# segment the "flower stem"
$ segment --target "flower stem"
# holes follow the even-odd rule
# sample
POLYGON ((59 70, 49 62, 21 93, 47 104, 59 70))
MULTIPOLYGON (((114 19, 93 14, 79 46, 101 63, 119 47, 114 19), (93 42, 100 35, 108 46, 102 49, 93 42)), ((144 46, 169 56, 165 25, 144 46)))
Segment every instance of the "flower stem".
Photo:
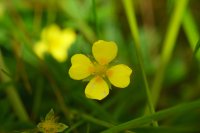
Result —
MULTIPOLYGON (((139 63, 139 65, 141 69, 142 77, 144 82, 145 88, 146 93, 148 102, 148 106, 151 114, 154 114, 155 112, 152 100, 151 95, 148 84, 146 76, 144 69, 143 60, 142 62, 142 57, 141 57, 142 55, 140 49, 140 44, 138 28, 137 26, 136 19, 133 7, 133 3, 132 0, 123 0, 123 2, 125 10, 128 20, 132 34, 134 41, 134 45, 136 49, 136 53, 139 63)), ((153 126, 157 127, 158 125, 159 124, 155 121, 153 121, 153 126)))
MULTIPOLYGON (((11 85, 9 86, 5 89, 6 95, 7 93, 8 98, 10 101, 16 114, 21 121, 28 121, 29 119, 28 115, 22 102, 19 95, 18 94, 15 88, 13 88, 15 87, 11 85)), ((0 74, 0 75, 2 82, 10 82, 10 80, 11 80, 9 76, 5 74, 2 70, 3 70, 5 71, 5 69, 7 73, 8 71, 8 70, 5 65, 3 59, 3 57, 0 50, 0 64, 2 71, 1 69, 0 74)))
POLYGON ((162 85, 164 78, 165 71, 170 59, 171 58, 173 49, 175 45, 175 43, 178 33, 181 23, 182 18, 185 10, 186 10, 187 4, 189 0, 181 0, 177 2, 176 3, 175 8, 170 21, 167 33, 166 34, 165 38, 161 55, 160 64, 160 65, 156 74, 156 76, 153 85, 152 89, 153 103, 155 107, 158 101, 161 90, 162 85))
MULTIPOLYGON (((195 51, 195 47, 199 39, 199 36, 200 34, 198 30, 198 27, 194 19, 194 17, 190 10, 188 8, 183 19, 183 28, 187 37, 188 40, 193 51, 195 51)), ((196 54, 198 55, 196 56, 199 61, 200 61, 200 52, 196 54)))
POLYGON ((81 117, 86 120, 96 124, 98 125, 102 125, 101 126, 110 128, 114 126, 114 125, 108 122, 98 119, 86 114, 81 114, 81 117))
POLYGON ((49 2, 48 6, 47 11, 47 22, 48 24, 55 23, 56 16, 55 9, 55 3, 56 5, 55 0, 49 0, 48 4, 49 2))
POLYGON ((92 0, 92 6, 93 18, 94 23, 93 21, 94 24, 94 27, 97 38, 98 38, 98 34, 99 36, 98 31, 98 22, 97 18, 96 5, 96 0, 92 0))
POLYGON ((74 16, 73 15, 71 12, 72 11, 68 9, 65 3, 67 1, 58 1, 58 5, 65 13, 70 19, 74 21, 77 27, 80 31, 81 32, 82 32, 86 39, 92 44, 93 44, 93 43, 96 39, 96 37, 93 30, 92 30, 90 26, 81 19, 74 16))

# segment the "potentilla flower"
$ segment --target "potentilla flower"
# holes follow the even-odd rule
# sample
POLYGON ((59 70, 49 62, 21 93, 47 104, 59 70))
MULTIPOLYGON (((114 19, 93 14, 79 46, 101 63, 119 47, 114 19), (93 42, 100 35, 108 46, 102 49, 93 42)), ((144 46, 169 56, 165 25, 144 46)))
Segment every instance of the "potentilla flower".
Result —
POLYGON ((58 26, 54 24, 55 25, 51 25, 46 28, 44 28, 41 34, 41 40, 34 45, 34 50, 36 53, 40 58, 44 58, 45 53, 48 53, 52 55, 56 60, 60 62, 64 62, 67 58, 67 55, 68 57, 67 51, 71 45, 75 42, 76 36, 76 34, 74 30, 68 28, 63 30, 61 30, 58 26))
POLYGON ((95 60, 90 60, 86 55, 80 54, 75 54, 71 59, 72 66, 69 70, 69 74, 71 78, 77 80, 81 80, 90 77, 92 77, 86 87, 85 92, 87 98, 101 100, 106 97, 109 93, 109 82, 113 85, 119 88, 124 88, 128 86, 130 82, 130 76, 132 72, 132 70, 127 66, 123 64, 120 64, 113 66, 110 65, 110 62, 114 60, 114 59, 117 55, 118 49, 117 45, 113 42, 109 42, 101 40, 100 40, 96 42, 95 42, 92 47, 92 52, 95 60))

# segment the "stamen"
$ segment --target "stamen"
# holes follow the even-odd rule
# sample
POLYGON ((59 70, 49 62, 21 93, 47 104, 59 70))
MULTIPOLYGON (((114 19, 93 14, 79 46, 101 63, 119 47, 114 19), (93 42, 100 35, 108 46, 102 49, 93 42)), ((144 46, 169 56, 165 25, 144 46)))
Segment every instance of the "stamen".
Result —
POLYGON ((105 65, 101 65, 95 62, 94 65, 94 70, 95 68, 94 73, 94 75, 98 75, 102 77, 105 77, 106 76, 107 66, 105 65))

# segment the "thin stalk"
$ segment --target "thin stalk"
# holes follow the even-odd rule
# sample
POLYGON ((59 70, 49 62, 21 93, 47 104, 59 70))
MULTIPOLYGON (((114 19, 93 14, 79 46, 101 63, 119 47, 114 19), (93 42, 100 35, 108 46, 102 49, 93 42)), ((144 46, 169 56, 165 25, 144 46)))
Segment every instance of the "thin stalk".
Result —
POLYGON ((158 67, 158 71, 157 71, 155 79, 153 85, 152 89, 153 103, 155 107, 156 107, 159 97, 161 90, 162 85, 164 78, 166 68, 171 58, 173 49, 174 49, 175 43, 178 33, 181 23, 181 22, 184 12, 185 11, 189 0, 181 0, 178 2, 176 2, 175 8, 171 18, 170 21, 167 32, 165 38, 161 55, 160 62, 160 66, 158 67))
POLYGON ((35 119, 38 114, 40 107, 42 99, 43 89, 44 91, 44 85, 42 77, 41 79, 40 77, 37 81, 37 85, 35 89, 35 96, 34 97, 32 111, 33 115, 33 119, 35 119))
MULTIPOLYGON (((8 86, 5 90, 6 93, 8 98, 10 101, 16 114, 21 121, 28 121, 29 119, 28 115, 22 102, 19 95, 18 94, 14 86, 10 85, 11 86, 8 86)), ((11 80, 9 76, 7 75, 2 71, 3 70, 7 70, 5 71, 8 72, 8 70, 5 64, 4 65, 4 60, 2 55, 0 50, 0 63, 1 69, 3 69, 0 71, 0 75, 2 82, 10 82, 11 80)))
POLYGON ((54 0, 49 0, 48 4, 47 13, 47 23, 50 24, 55 22, 56 16, 55 8, 54 8, 56 3, 55 2, 54 0))
POLYGON ((88 123, 87 126, 86 133, 90 133, 90 125, 88 123))
POLYGON ((84 120, 80 120, 82 121, 77 121, 79 122, 75 123, 71 126, 70 126, 69 130, 68 128, 67 131, 64 133, 70 133, 78 127, 82 125, 82 123, 83 125, 85 121, 84 120))
POLYGON ((50 72, 49 67, 41 61, 41 63, 40 61, 42 67, 44 71, 44 74, 49 82, 52 88, 57 100, 58 104, 60 107, 60 108, 64 114, 65 118, 68 120, 70 120, 71 113, 69 108, 66 106, 64 97, 63 96, 60 90, 61 90, 58 86, 56 82, 52 77, 53 77, 50 72))
POLYGON ((36 2, 34 6, 34 11, 33 26, 34 34, 38 34, 38 33, 40 29, 42 20, 43 8, 42 4, 38 2, 36 2))
POLYGON ((155 113, 155 114, 150 115, 137 118, 118 125, 110 128, 106 130, 101 132, 102 133, 115 133, 129 129, 131 129, 143 126, 153 121, 154 120, 160 120, 169 117, 170 115, 181 114, 185 113, 185 114, 191 111, 194 111, 199 109, 200 107, 200 99, 192 102, 191 102, 178 105, 174 107, 169 108, 155 113))
POLYGON ((82 20, 76 17, 71 14, 71 9, 70 11, 67 7, 66 9, 65 2, 63 1, 59 1, 58 3, 60 7, 71 20, 73 20, 77 27, 83 34, 88 41, 92 44, 93 44, 93 43, 96 39, 96 37, 93 30, 89 27, 89 25, 82 20))
POLYGON ((98 22, 97 17, 96 4, 96 0, 92 0, 92 6, 93 18, 94 23, 93 21, 94 24, 94 27, 97 38, 98 38, 98 22))
MULTIPOLYGON (((148 103, 148 107, 149 109, 151 114, 154 114, 155 112, 153 104, 151 95, 147 80, 145 72, 143 63, 142 56, 140 49, 140 45, 139 34, 138 27, 136 22, 136 18, 133 7, 134 7, 133 4, 132 0, 123 0, 123 2, 126 13, 130 27, 131 31, 134 41, 134 45, 136 49, 136 52, 137 58, 139 62, 139 66, 141 69, 142 76, 145 87, 145 89, 147 97, 148 103)), ((159 124, 155 121, 153 121, 153 126, 157 127, 158 125, 159 124)))
POLYGON ((86 114, 81 114, 81 117, 87 121, 89 121, 98 125, 100 125, 104 127, 108 127, 109 128, 114 126, 114 125, 108 122, 98 119, 86 114))
POLYGON ((15 41, 11 41, 14 43, 12 43, 13 45, 13 50, 16 60, 17 64, 16 65, 17 71, 17 75, 18 75, 20 76, 16 78, 21 78, 22 80, 26 91, 30 94, 32 93, 32 88, 29 81, 27 73, 25 69, 25 67, 24 63, 22 59, 22 55, 21 53, 22 49, 20 44, 17 40, 17 39, 15 41))
MULTIPOLYGON (((195 48, 197 43, 199 39, 199 33, 197 25, 195 22, 194 18, 190 10, 188 8, 183 19, 183 27, 189 42, 191 47, 194 52, 195 50, 195 48)), ((198 53, 197 54, 197 59, 200 60, 200 52, 198 53)))

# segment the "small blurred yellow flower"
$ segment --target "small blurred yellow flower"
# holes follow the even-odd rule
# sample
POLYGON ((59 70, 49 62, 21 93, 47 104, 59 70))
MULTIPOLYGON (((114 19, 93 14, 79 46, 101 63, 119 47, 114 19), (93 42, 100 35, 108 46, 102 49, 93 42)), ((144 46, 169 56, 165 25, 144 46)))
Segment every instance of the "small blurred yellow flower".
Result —
POLYGON ((44 120, 37 125, 38 130, 43 133, 52 133, 63 132, 67 127, 68 129, 68 126, 62 123, 57 123, 57 117, 55 117, 53 109, 51 109, 49 113, 46 115, 45 120, 44 120))
POLYGON ((36 53, 40 58, 44 58, 44 54, 47 53, 51 54, 56 60, 60 62, 64 62, 67 58, 68 54, 67 55, 67 51, 71 45, 75 42, 76 36, 76 34, 74 30, 70 29, 66 29, 62 30, 56 25, 51 25, 48 27, 43 29, 42 33, 41 34, 41 40, 34 45, 34 50, 36 53))
POLYGON ((92 47, 92 52, 95 59, 95 61, 91 61, 88 57, 82 54, 75 54, 71 59, 72 66, 69 70, 69 74, 71 78, 77 80, 81 80, 87 78, 87 77, 92 76, 92 78, 86 87, 85 91, 86 97, 93 99, 101 100, 106 97, 109 93, 109 86, 107 81, 108 81, 115 86, 120 88, 124 88, 128 86, 130 82, 130 76, 132 72, 132 70, 127 66, 123 64, 119 64, 114 66, 110 66, 109 63, 117 56, 117 52, 118 50, 117 45, 113 42, 109 42, 101 40, 95 42, 92 47))

